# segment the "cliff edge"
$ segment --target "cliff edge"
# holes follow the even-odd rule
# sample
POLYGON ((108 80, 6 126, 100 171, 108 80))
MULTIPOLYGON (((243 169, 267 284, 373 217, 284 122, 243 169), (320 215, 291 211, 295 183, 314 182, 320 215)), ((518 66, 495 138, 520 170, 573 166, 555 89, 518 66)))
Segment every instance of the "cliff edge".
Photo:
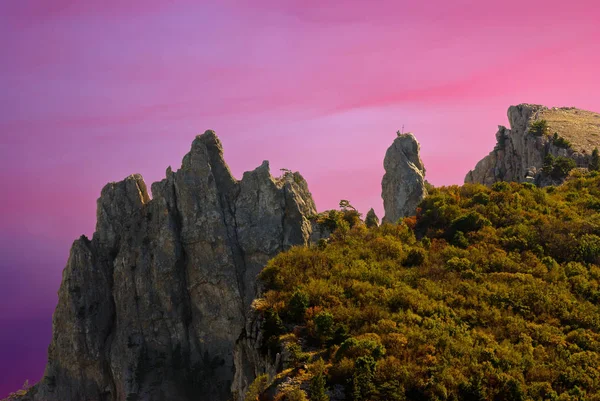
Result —
POLYGON ((496 134, 496 144, 493 150, 476 165, 465 177, 465 183, 478 183, 490 185, 498 181, 530 182, 542 185, 560 183, 548 178, 548 171, 544 175, 542 169, 546 156, 570 158, 575 162, 575 166, 586 168, 589 163, 591 154, 594 148, 600 146, 600 114, 571 107, 557 108, 549 108, 539 105, 522 104, 509 107, 508 114, 510 129, 500 125, 496 134))

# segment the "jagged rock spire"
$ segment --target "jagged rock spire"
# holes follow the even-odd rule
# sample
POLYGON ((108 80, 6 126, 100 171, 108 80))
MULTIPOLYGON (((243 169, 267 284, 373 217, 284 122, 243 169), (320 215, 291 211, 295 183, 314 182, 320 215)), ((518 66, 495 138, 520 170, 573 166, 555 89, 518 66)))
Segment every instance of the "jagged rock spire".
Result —
POLYGON ((384 204, 385 214, 383 222, 395 223, 402 217, 414 215, 418 204, 427 194, 424 181, 425 169, 419 155, 420 145, 412 133, 399 134, 387 151, 384 161, 385 174, 382 181, 382 196, 384 204))
POLYGON ((98 204, 96 231, 91 241, 83 237, 73 244, 59 292, 59 301, 53 320, 53 335, 44 379, 31 392, 35 400, 51 401, 200 400, 224 400, 229 398, 233 371, 233 346, 244 326, 247 311, 256 291, 256 276, 270 258, 293 245, 307 243, 312 226, 306 217, 317 213, 305 180, 299 173, 291 173, 279 179, 270 176, 268 161, 236 181, 224 160, 221 142, 211 130, 195 139, 179 170, 167 169, 166 178, 152 185, 151 201, 141 175, 133 175, 120 182, 108 184, 102 191, 98 204))

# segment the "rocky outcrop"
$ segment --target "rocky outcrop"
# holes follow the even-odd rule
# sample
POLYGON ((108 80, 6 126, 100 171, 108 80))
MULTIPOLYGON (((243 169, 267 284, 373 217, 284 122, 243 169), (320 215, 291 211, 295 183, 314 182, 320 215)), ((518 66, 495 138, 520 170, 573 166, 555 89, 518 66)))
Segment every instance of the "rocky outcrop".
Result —
POLYGON ((196 138, 178 171, 167 170, 165 179, 152 185, 152 200, 140 175, 133 175, 120 182, 107 185, 102 191, 98 204, 96 230, 91 240, 82 237, 73 244, 59 292, 59 302, 53 318, 53 332, 44 379, 31 392, 36 400, 50 401, 169 400, 223 400, 228 399, 234 374, 233 347, 245 325, 247 312, 256 292, 256 276, 270 258, 293 245, 307 243, 312 228, 307 216, 316 214, 315 206, 305 180, 297 173, 287 173, 279 180, 270 176, 268 161, 236 181, 223 159, 221 143, 211 130, 196 138))
POLYGON ((508 110, 509 129, 503 126, 499 126, 496 136, 496 145, 490 154, 478 162, 474 169, 465 176, 465 183, 478 183, 490 185, 498 181, 533 182, 539 184, 554 183, 545 176, 542 168, 546 155, 560 156, 572 158, 579 167, 587 167, 591 153, 594 147, 600 146, 600 114, 572 108, 549 108, 539 105, 522 104, 515 106, 511 106, 508 110), (529 131, 533 122, 544 120, 547 126, 546 132, 535 135, 529 131), (568 146, 555 140, 555 135, 567 139, 568 146))
POLYGON ((416 211, 416 207, 427 194, 424 177, 425 169, 419 155, 420 146, 416 139, 411 133, 398 135, 391 146, 387 150, 384 161, 385 174, 382 181, 382 196, 384 204, 385 215, 382 222, 396 223, 402 217, 414 215, 416 211))

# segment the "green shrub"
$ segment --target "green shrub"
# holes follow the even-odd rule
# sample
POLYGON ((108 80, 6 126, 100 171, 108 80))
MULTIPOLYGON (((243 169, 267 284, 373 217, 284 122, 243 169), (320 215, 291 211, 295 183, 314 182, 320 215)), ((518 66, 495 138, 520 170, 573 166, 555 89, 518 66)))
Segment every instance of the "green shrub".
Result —
POLYGON ((600 264, 600 239, 597 235, 591 234, 585 234, 579 238, 579 244, 577 250, 577 256, 578 260, 588 263, 600 264))
POLYGON ((285 328, 281 319, 279 315, 276 311, 272 309, 265 310, 264 318, 264 322, 262 328, 264 334, 262 346, 262 351, 265 353, 270 350, 274 354, 279 352, 279 345, 278 336, 285 332, 285 328))
POLYGON ((548 174, 550 174, 554 168, 555 158, 551 153, 549 153, 545 155, 543 163, 543 171, 548 174))
POLYGON ((488 194, 484 192, 482 192, 475 194, 473 197, 473 202, 477 204, 486 205, 489 203, 490 199, 489 195, 488 194))
POLYGON ((288 305, 288 312, 291 319, 296 322, 303 322, 305 313, 309 306, 309 296, 304 292, 300 290, 296 290, 292 295, 288 305))
POLYGON ((451 243, 456 246, 463 249, 468 247, 469 246, 469 242, 462 231, 457 231, 452 238, 452 239, 451 243))
POLYGON ((385 355, 385 348, 381 343, 380 339, 370 338, 363 338, 359 339, 352 337, 343 342, 335 354, 335 359, 340 360, 344 357, 349 357, 355 359, 361 356, 369 356, 378 359, 385 355))
POLYGON ((333 336, 334 332, 334 319, 332 314, 328 312, 320 312, 315 316, 314 321, 316 329, 317 340, 321 343, 325 343, 331 340, 333 336))
POLYGON ((338 324, 340 325, 337 325, 334 333, 332 338, 329 343, 331 345, 335 345, 343 343, 346 340, 350 337, 349 329, 348 329, 347 325, 343 324, 338 324))
POLYGON ((554 179, 559 180, 566 178, 570 171, 576 167, 576 164, 574 160, 570 158, 561 156, 555 157, 551 154, 547 154, 544 160, 543 171, 548 174, 554 179))
POLYGON ((588 170, 591 171, 595 172, 600 171, 600 157, 599 152, 597 147, 595 147, 592 152, 592 153, 588 167, 588 170))
POLYGON ((469 260, 465 258, 453 257, 446 262, 446 268, 451 271, 462 272, 462 271, 471 270, 472 268, 472 264, 469 260))
POLYGON ((458 390, 460 400, 479 401, 484 401, 489 400, 484 389, 481 377, 478 375, 472 375, 468 381, 460 383, 458 390))
POLYGON ((504 181, 499 181, 493 184, 492 185, 492 190, 496 191, 497 192, 502 192, 509 191, 510 189, 510 184, 504 181))
POLYGON ((335 210, 331 210, 320 213, 314 217, 315 221, 322 230, 332 232, 344 227, 348 229, 362 224, 361 214, 350 205, 340 204, 345 207, 342 211, 335 210))
POLYGON ((511 401, 525 401, 526 397, 521 384, 519 381, 512 377, 509 377, 502 385, 500 392, 502 400, 511 401))
POLYGON ((305 392, 299 388, 296 387, 291 390, 287 392, 283 401, 310 401, 307 397, 305 392))
POLYGON ((568 149, 571 147, 571 143, 566 139, 563 137, 558 135, 558 133, 555 133, 553 137, 553 144, 558 147, 561 148, 568 149))
POLYGON ((254 401, 258 401, 261 395, 269 386, 269 382, 270 380, 268 374, 264 374, 256 377, 254 381, 250 385, 245 395, 245 400, 254 401))
POLYGON ((527 182, 521 184, 523 188, 530 190, 533 190, 537 188, 537 186, 535 184, 527 182))
POLYGON ((373 228, 379 226, 379 219, 375 213, 374 209, 372 207, 368 212, 366 216, 365 223, 368 229, 369 228, 373 228))
POLYGON ((491 225, 490 221, 477 212, 471 212, 452 221, 449 228, 448 232, 451 239, 457 232, 467 233, 479 230, 484 227, 491 225))
POLYGON ((548 125, 546 120, 539 120, 531 122, 528 131, 529 133, 535 136, 541 136, 547 133, 548 129, 548 125))
POLYGON ((425 261, 426 257, 426 253, 423 249, 419 248, 412 248, 408 253, 406 258, 404 261, 403 265, 408 267, 421 266, 425 261))
POLYGON ((352 380, 352 392, 353 400, 356 401, 369 400, 376 390, 373 381, 373 375, 376 363, 372 357, 366 356, 368 357, 360 357, 356 360, 355 371, 352 380))
POLYGON ((576 167, 576 163, 573 159, 565 157, 560 156, 555 158, 553 166, 551 173, 552 178, 559 179, 564 179, 568 175, 570 171, 576 167))
POLYGON ((303 352, 301 346, 296 343, 290 343, 286 345, 288 353, 289 351, 291 361, 294 366, 305 363, 310 359, 310 354, 306 352, 303 352))
POLYGON ((312 366, 313 376, 310 382, 309 391, 311 401, 329 401, 329 397, 326 392, 326 386, 325 365, 323 360, 320 359, 312 366))

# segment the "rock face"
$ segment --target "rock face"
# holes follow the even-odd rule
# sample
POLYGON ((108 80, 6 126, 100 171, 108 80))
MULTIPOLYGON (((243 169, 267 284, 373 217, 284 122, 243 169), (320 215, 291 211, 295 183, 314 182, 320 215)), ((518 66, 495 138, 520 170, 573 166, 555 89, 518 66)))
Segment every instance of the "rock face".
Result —
POLYGON ((543 174, 542 168, 545 156, 549 154, 572 158, 579 167, 587 167, 593 147, 600 146, 600 114, 573 108, 549 108, 539 105, 521 104, 516 106, 511 106, 508 110, 509 129, 503 126, 499 126, 496 136, 497 143, 493 151, 479 162, 465 177, 465 183, 478 183, 490 185, 498 181, 534 182, 539 185, 552 184, 543 174), (534 135, 528 131, 533 121, 546 120, 548 128, 547 132, 542 135, 534 135), (559 146, 553 138, 554 133, 570 142, 570 147, 559 146))
POLYGON ((267 374, 272 380, 283 368, 285 363, 289 358, 285 349, 280 353, 272 355, 270 351, 265 352, 263 349, 263 330, 264 319, 261 313, 252 309, 248 315, 244 329, 237 342, 234 349, 234 356, 235 374, 231 389, 233 401, 244 401, 249 386, 258 375, 267 374))
POLYGON ((419 155, 420 146, 416 139, 410 132, 398 136, 387 150, 384 161, 385 174, 382 181, 382 196, 384 204, 385 215, 382 221, 392 223, 403 217, 414 215, 416 211, 416 207, 427 194, 424 177, 425 169, 419 155))
POLYGON ((202 400, 228 400, 234 374, 233 347, 246 323, 246 315, 256 291, 256 276, 270 258, 293 245, 307 243, 312 226, 306 217, 317 212, 305 180, 297 173, 288 173, 278 180, 270 176, 268 161, 236 181, 224 161, 221 143, 211 130, 195 139, 179 171, 167 169, 166 178, 152 185, 152 201, 140 175, 133 175, 120 182, 109 184, 103 189, 98 202, 96 231, 91 240, 82 237, 73 244, 59 292, 59 302, 53 317, 53 334, 44 378, 31 393, 35 400, 51 401, 202 400))

